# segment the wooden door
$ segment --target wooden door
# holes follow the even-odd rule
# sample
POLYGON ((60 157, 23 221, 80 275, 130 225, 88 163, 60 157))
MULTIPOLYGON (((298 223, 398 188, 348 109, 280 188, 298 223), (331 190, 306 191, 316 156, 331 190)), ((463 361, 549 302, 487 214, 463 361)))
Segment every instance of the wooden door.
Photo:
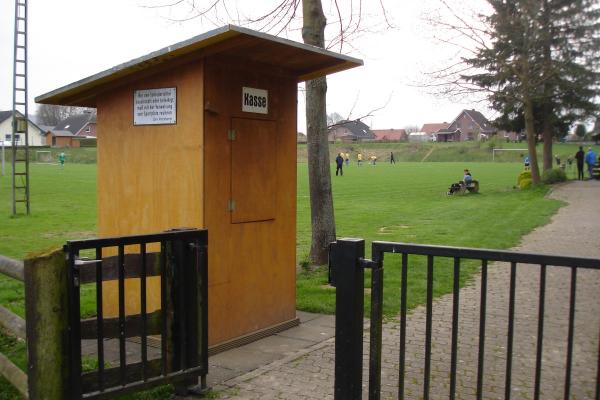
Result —
POLYGON ((243 223, 273 220, 276 214, 277 166, 277 154, 276 125, 275 121, 243 118, 232 118, 231 127, 231 223, 243 223))

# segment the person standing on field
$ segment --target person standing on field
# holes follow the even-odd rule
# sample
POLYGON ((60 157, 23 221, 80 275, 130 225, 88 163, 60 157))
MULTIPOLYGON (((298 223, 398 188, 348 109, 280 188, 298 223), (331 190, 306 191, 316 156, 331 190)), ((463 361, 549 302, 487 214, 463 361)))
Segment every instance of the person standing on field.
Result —
POLYGON ((593 168, 596 163, 597 159, 597 154, 593 151, 592 147, 589 147, 586 156, 585 160, 588 166, 588 170, 590 179, 594 178, 593 177, 593 168))
POLYGON ((395 160, 393 152, 391 152, 390 155, 390 162, 391 164, 395 164, 396 163, 395 160))
POLYGON ((360 166, 362 165, 362 153, 359 152, 357 156, 357 165, 360 166))
POLYGON ((59 162, 61 166, 61 168, 63 168, 65 163, 65 153, 63 152, 62 151, 59 155, 59 162))
POLYGON ((345 160, 346 166, 349 166, 350 160, 350 155, 349 153, 345 153, 345 160))
POLYGON ((576 162, 577 166, 578 180, 583 180, 584 178, 584 174, 583 170, 585 154, 584 153, 582 146, 580 146, 578 151, 575 155, 576 162))
POLYGON ((338 176, 338 172, 340 176, 343 176, 343 166, 344 160, 340 152, 338 154, 335 160, 336 162, 336 176, 338 176))

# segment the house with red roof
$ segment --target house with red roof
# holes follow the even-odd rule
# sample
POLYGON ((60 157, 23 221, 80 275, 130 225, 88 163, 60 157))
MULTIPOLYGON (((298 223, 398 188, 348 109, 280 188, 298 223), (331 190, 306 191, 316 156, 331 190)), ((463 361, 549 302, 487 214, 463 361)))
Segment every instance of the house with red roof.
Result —
POLYGON ((423 125, 420 131, 425 133, 429 135, 434 134, 435 134, 440 131, 446 129, 450 125, 446 122, 442 122, 444 123, 427 123, 423 125))
POLYGON ((372 130, 372 132, 375 136, 375 141, 388 142, 397 142, 404 141, 408 140, 408 136, 405 129, 397 129, 391 128, 393 129, 384 129, 372 130))

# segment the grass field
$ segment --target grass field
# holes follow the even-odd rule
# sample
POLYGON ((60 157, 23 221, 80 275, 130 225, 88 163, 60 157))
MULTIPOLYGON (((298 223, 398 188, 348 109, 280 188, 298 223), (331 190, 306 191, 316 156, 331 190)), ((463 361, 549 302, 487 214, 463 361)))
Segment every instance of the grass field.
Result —
MULTIPOLYGON (((369 242, 378 240, 503 249, 514 246, 524 234, 547 222, 560 206, 559 202, 545 198, 546 188, 523 191, 513 189, 517 175, 521 170, 520 164, 512 163, 398 163, 392 166, 388 162, 374 166, 366 165, 359 167, 352 165, 346 169, 343 177, 333 177, 333 187, 337 237, 361 237, 367 240, 367 254, 370 254, 369 242), (460 179, 463 168, 469 168, 481 183, 481 194, 447 197, 446 191, 449 184, 460 179)), ((331 313, 334 307, 335 293, 326 286, 327 273, 323 268, 315 271, 305 271, 299 274, 297 300, 298 308, 310 311, 331 313)), ((310 238, 310 219, 305 166, 299 167, 298 203, 298 255, 301 262, 307 258, 310 238)), ((384 313, 389 316, 396 314, 399 308, 400 256, 386 256, 385 274, 384 313)), ((410 308, 423 303, 425 298, 425 266, 423 258, 413 257, 408 280, 410 308)), ((436 296, 450 292, 452 283, 449 264, 437 263, 434 290, 436 296)), ((469 275, 463 274, 464 282, 469 275)))
MULTIPOLYGON (((344 177, 333 177, 333 188, 338 236, 363 237, 368 241, 383 240, 493 248, 507 248, 517 243, 521 236, 535 227, 546 222, 559 206, 558 202, 544 198, 545 188, 521 192, 513 189, 516 177, 521 168, 520 163, 425 163, 401 162, 392 166, 388 163, 346 167, 344 177), (467 166, 481 182, 481 194, 456 197, 444 195, 449 184, 460 179, 462 171, 467 166)), ((29 252, 63 244, 67 240, 94 236, 95 227, 95 164, 68 164, 64 169, 54 165, 32 165, 32 216, 10 217, 10 180, 6 175, 0 181, 0 236, 0 254, 21 259, 29 252)), ((298 307, 310 311, 333 312, 333 292, 324 286, 326 274, 323 269, 299 273, 298 286, 298 307)), ((297 247, 298 261, 301 265, 307 258, 310 238, 310 215, 308 197, 306 164, 298 164, 298 208, 297 247)), ((0 302, 20 315, 24 314, 22 284, 5 278, 0 285, 0 302)), ((447 275, 440 274, 436 294, 442 294, 451 288, 447 275)), ((399 279, 393 258, 390 258, 389 276, 385 281, 394 286, 399 279)), ((389 298, 384 311, 389 315, 397 311, 397 299, 389 298)), ((89 315, 94 307, 93 302, 83 302, 84 314, 89 315)), ((417 291, 412 298, 417 305, 421 300, 423 293, 417 291)), ((422 269, 414 268, 415 273, 422 269)))
MULTIPOLYGON (((525 233, 547 222, 560 206, 560 202, 544 197, 548 188, 542 187, 526 191, 514 190, 516 178, 522 167, 520 162, 504 163, 476 162, 465 160, 465 162, 400 162, 394 165, 381 162, 374 166, 366 165, 345 167, 343 177, 332 177, 337 231, 337 237, 362 237, 368 242, 380 240, 504 249, 515 245, 525 233), (463 168, 469 168, 481 183, 481 194, 449 197, 445 194, 449 184, 461 179, 463 168)), ((27 253, 52 246, 60 246, 67 240, 94 236, 96 221, 95 164, 67 164, 63 170, 57 165, 31 165, 32 216, 12 218, 10 214, 10 176, 0 177, 0 254, 22 260, 27 253)), ((327 268, 321 267, 316 269, 300 268, 297 283, 297 305, 300 310, 333 313, 335 294, 327 285, 327 268)), ((310 218, 306 164, 298 163, 298 178, 297 260, 301 266, 307 258, 310 238, 310 218)), ((399 307, 398 289, 400 285, 399 257, 388 256, 385 265, 384 313, 388 316, 396 315, 399 307)), ((411 308, 425 301, 425 267, 422 258, 410 258, 409 289, 409 304, 411 308)), ((22 284, 3 277, 0 281, 0 303, 19 314, 24 315, 22 284)), ((450 264, 436 262, 434 292, 437 297, 452 290, 450 264)), ((4 391, 0 380, 0 398, 14 398, 4 391)), ((462 273, 462 284, 469 280, 469 273, 462 273)), ((476 272, 476 266, 467 266, 465 271, 476 272)), ((19 362, 22 352, 10 356, 19 362)), ((93 309, 93 300, 82 306, 93 309)), ((381 148, 387 154, 390 148, 381 148)))

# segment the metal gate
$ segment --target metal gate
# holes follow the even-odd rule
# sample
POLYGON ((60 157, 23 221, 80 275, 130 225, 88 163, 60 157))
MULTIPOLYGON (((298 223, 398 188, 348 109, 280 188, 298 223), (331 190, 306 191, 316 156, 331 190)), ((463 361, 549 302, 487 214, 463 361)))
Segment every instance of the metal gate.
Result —
MULTIPOLYGON (((69 325, 68 334, 70 399, 95 399, 108 398, 165 384, 173 384, 180 391, 188 386, 196 385, 200 375, 204 387, 208 366, 207 311, 207 245, 208 235, 206 230, 186 229, 153 234, 70 241, 64 247, 67 256, 68 278, 69 325), (81 291, 88 293, 84 300, 89 303, 90 292, 95 292, 95 316, 91 318, 82 317, 81 291), (110 284, 116 291, 115 298, 106 299, 110 284), (150 295, 160 306, 148 310, 150 295), (118 304, 118 310, 104 310, 107 303, 118 304), (151 287, 160 292, 158 301, 151 287), (112 355, 114 366, 109 360, 108 354, 112 355)), ((88 305, 82 312, 91 313, 88 305)))
MULTIPOLYGON (((576 359, 576 330, 590 324, 591 337, 584 338, 591 343, 589 358, 596 361, 589 362, 581 367, 589 374, 584 398, 600 399, 600 339, 593 321, 576 321, 576 312, 585 311, 576 307, 578 279, 598 282, 600 278, 600 259, 555 256, 507 251, 423 245, 391 242, 372 242, 372 260, 365 259, 365 244, 363 239, 341 239, 331 244, 330 253, 331 277, 336 289, 335 399, 361 399, 363 395, 363 368, 368 369, 368 398, 374 400, 380 399, 382 392, 382 337, 384 282, 384 254, 394 254, 400 258, 400 287, 391 288, 400 299, 400 316, 393 323, 398 335, 397 382, 388 383, 395 398, 461 398, 457 393, 458 340, 467 333, 459 329, 459 305, 461 271, 470 263, 480 269, 478 305, 473 313, 479 314, 474 354, 462 355, 473 359, 476 373, 465 378, 473 390, 473 397, 480 399, 485 398, 484 381, 492 377, 485 373, 486 347, 489 328, 495 328, 499 345, 492 357, 500 368, 493 370, 493 374, 503 375, 503 398, 510 399, 514 389, 513 375, 514 357, 527 358, 533 372, 530 383, 532 399, 544 398, 542 383, 549 381, 561 381, 561 393, 555 389, 551 398, 581 398, 573 393, 574 389, 584 390, 573 381, 578 376, 574 369, 581 360, 576 359), (434 377, 448 383, 441 389, 433 390, 431 382, 434 376, 432 369, 432 336, 434 325, 433 313, 434 275, 444 267, 452 273, 452 303, 449 312, 451 319, 444 346, 438 350, 436 364, 449 365, 449 369, 434 377), (423 336, 411 337, 407 332, 408 307, 407 286, 410 271, 416 267, 415 257, 424 257, 425 276, 417 275, 426 290, 423 336), (525 357, 514 350, 515 343, 516 285, 517 273, 538 282, 536 291, 532 297, 533 311, 527 318, 530 347, 521 350, 525 357), (501 299, 506 301, 506 319, 500 318, 498 309, 488 309, 488 262, 507 262, 508 291, 501 299), (410 341, 419 342, 415 347, 418 351, 423 350, 422 371, 414 371, 414 386, 420 386, 421 393, 407 391, 409 369, 407 347, 410 341), (368 367, 363 364, 364 303, 365 299, 365 270, 370 270, 370 303, 369 356, 368 367), (564 300, 566 315, 549 314, 544 310, 551 298, 558 295, 564 300), (562 292, 549 292, 545 281, 558 271, 565 288, 562 292), (564 335, 553 337, 545 332, 559 317, 567 321, 564 335), (556 360, 543 359, 545 347, 564 343, 563 351, 556 360), (560 371, 557 376, 544 376, 545 367, 560 371)), ((592 304, 597 305, 597 293, 586 295, 592 304)), ((386 351, 395 350, 396 341, 392 340, 386 351)), ((384 352, 384 358, 390 359, 390 354, 384 352)), ((523 380, 524 376, 516 376, 515 380, 523 380)), ((496 393, 493 398, 500 398, 502 394, 496 393)), ((550 349, 558 353, 558 347, 550 349)), ((520 397, 527 394, 517 392, 520 397)))

